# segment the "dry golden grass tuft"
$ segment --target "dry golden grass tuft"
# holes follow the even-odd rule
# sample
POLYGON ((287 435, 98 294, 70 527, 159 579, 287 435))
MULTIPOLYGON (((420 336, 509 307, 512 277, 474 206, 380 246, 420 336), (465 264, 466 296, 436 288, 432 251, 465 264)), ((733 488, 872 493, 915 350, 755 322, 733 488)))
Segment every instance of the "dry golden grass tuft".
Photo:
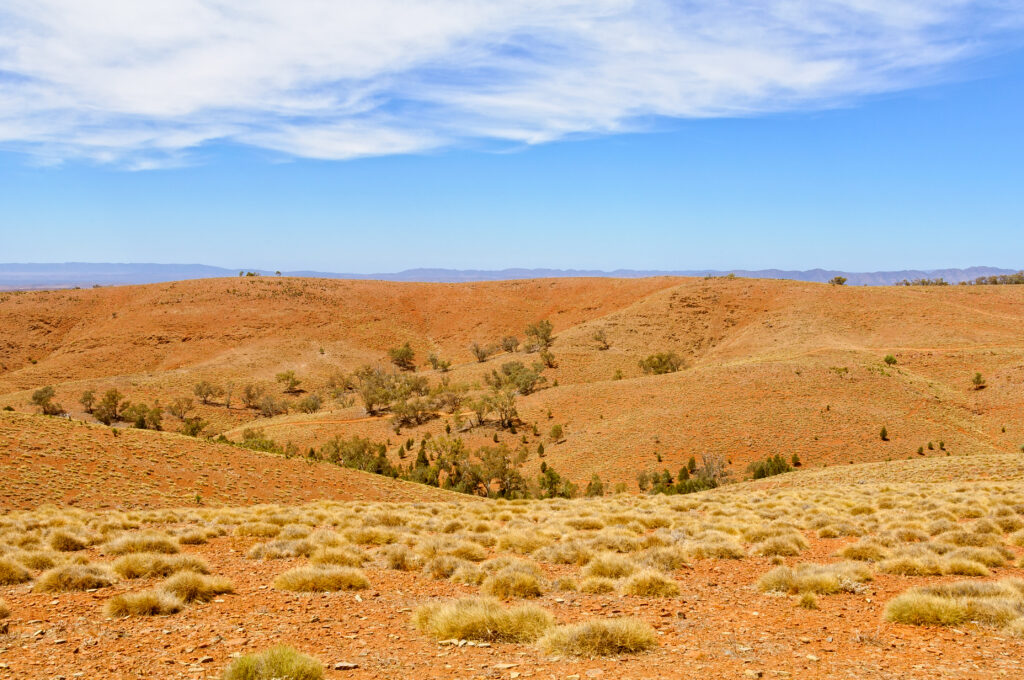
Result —
POLYGON ((414 571, 422 568, 422 559, 407 546, 403 545, 388 545, 381 549, 386 565, 389 569, 401 571, 414 571))
POLYGON ((115 618, 122 618, 134 616, 159 616, 175 614, 185 608, 185 603, 180 599, 172 594, 156 590, 148 590, 135 593, 117 595, 109 599, 105 606, 105 612, 108 617, 115 618))
POLYGON ((180 554, 176 555, 169 555, 158 553, 131 553, 120 557, 113 562, 112 568, 121 577, 127 579, 135 579, 155 577, 165 577, 183 571, 190 571, 203 574, 209 573, 209 568, 203 560, 193 555, 180 554))
POLYGON ((856 592, 861 589, 861 584, 872 579, 871 569, 856 561, 826 565, 812 564, 801 564, 795 569, 785 566, 780 566, 761 577, 758 583, 759 589, 765 592, 777 592, 793 594, 812 593, 827 595, 842 592, 856 592))
POLYGON ((114 576, 105 566, 72 564, 53 568, 43 573, 34 584, 34 590, 41 592, 63 592, 82 591, 107 587, 114 583, 114 576))
POLYGON ((161 591, 172 594, 187 604, 194 602, 208 602, 218 595, 234 592, 233 586, 229 580, 223 577, 202 575, 192 571, 181 571, 170 577, 158 587, 161 591))
POLYGON ((104 545, 102 549, 105 554, 116 555, 121 555, 133 553, 152 553, 175 554, 180 551, 178 544, 173 538, 162 534, 154 533, 140 533, 136 534, 128 534, 118 537, 104 545))
POLYGON ((885 611, 886 621, 916 625, 931 625, 940 626, 959 625, 970 622, 999 627, 1007 626, 1024 615, 1024 581, 1016 579, 1007 579, 997 582, 981 582, 965 581, 910 589, 889 602, 885 611))
POLYGON ((644 569, 626 578, 620 589, 620 594, 647 597, 672 597, 680 594, 680 587, 674 580, 659 571, 651 569, 644 569))
MULTIPOLYGON (((64 562, 68 558, 60 553, 46 550, 35 550, 31 551, 21 551, 13 554, 13 558, 23 566, 33 570, 43 570, 50 569, 64 562)), ((72 559, 79 559, 84 560, 85 558, 81 556, 77 556, 72 559)))
POLYGON ((631 558, 615 553, 603 553, 592 559, 584 568, 582 573, 585 578, 593 577, 620 578, 628 576, 637 570, 637 565, 631 558))
POLYGON ((274 582, 274 587, 280 590, 299 592, 331 592, 345 590, 362 590, 370 587, 370 583, 363 571, 355 568, 327 566, 325 567, 298 567, 287 571, 278 576, 274 582))
POLYGON ((540 639, 538 644, 546 654, 570 656, 608 656, 639 653, 657 647, 657 637, 653 628, 644 621, 634 618, 621 618, 584 621, 580 623, 560 626, 551 630, 540 639))
POLYGON ((588 594, 607 594, 615 591, 615 581, 605 577, 596 576, 594 577, 588 577, 579 583, 579 591, 588 594))
POLYGON ((311 557, 311 562, 315 565, 326 565, 356 567, 360 567, 368 560, 368 556, 357 548, 353 546, 342 546, 331 548, 322 548, 316 552, 311 557))
POLYGON ((235 535, 242 537, 275 538, 281 531, 281 527, 275 524, 256 521, 258 522, 249 522, 239 525, 235 530, 235 535))
POLYGON ((57 530, 50 534, 48 539, 48 543, 53 550, 64 552, 72 552, 84 550, 88 547, 89 543, 86 539, 79 536, 63 530, 57 530))
POLYGON ((535 574, 512 567, 507 567, 487 577, 482 581, 481 592, 485 594, 503 599, 539 597, 542 593, 541 581, 535 574))
POLYGON ((413 622, 417 629, 439 640, 451 639, 496 642, 532 642, 554 625, 554 618, 548 611, 534 605, 520 605, 508 608, 502 607, 498 601, 490 598, 466 598, 442 603, 433 603, 421 606, 413 613, 413 622))
POLYGON ((0 598, 0 619, 8 618, 11 614, 11 611, 6 603, 0 598))
POLYGON ((248 559, 284 559, 310 556, 317 550, 317 546, 312 542, 303 538, 291 540, 283 539, 254 545, 247 553, 248 559))
POLYGON ((323 666, 318 660, 286 646, 279 646, 256 654, 249 654, 238 657, 227 667, 222 675, 222 680, 320 680, 324 677, 323 666))
POLYGON ((23 583, 29 581, 32 577, 31 572, 20 563, 10 558, 0 557, 0 585, 13 585, 23 583))

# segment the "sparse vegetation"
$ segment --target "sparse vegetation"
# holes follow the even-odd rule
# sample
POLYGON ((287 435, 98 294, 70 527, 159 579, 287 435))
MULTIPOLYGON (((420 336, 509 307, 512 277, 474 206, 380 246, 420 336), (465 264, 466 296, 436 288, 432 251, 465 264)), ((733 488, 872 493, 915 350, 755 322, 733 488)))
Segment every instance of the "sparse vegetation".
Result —
POLYGON ((423 605, 414 612, 413 623, 417 629, 438 640, 467 640, 493 642, 532 642, 554 625, 554 617, 544 609, 533 605, 521 605, 505 608, 496 600, 489 598, 465 598, 459 600, 423 605))
POLYGON ((639 361, 639 365, 644 374, 660 375, 677 372, 683 367, 684 363, 682 359, 674 352, 661 352, 650 355, 639 361))
POLYGON ((290 647, 278 646, 260 653, 243 655, 231 662, 222 675, 222 680, 321 680, 324 676, 322 664, 313 657, 303 654, 290 647))
POLYGON ((608 656, 626 654, 633 654, 649 650, 657 646, 657 637, 650 625, 637 618, 620 618, 618 619, 590 620, 575 624, 560 626, 552 630, 539 641, 539 645, 545 653, 572 656, 608 656))

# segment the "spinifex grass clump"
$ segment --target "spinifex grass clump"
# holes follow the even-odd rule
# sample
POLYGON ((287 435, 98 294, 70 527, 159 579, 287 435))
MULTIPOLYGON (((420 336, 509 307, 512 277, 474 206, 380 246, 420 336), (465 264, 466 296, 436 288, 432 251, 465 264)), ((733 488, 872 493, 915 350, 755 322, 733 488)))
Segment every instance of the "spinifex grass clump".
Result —
POLYGON ((364 573, 359 569, 347 567, 298 567, 282 573, 274 582, 274 587, 280 590, 303 592, 330 592, 344 590, 360 590, 368 588, 370 584, 364 573))
POLYGON ((244 655, 234 660, 225 670, 221 680, 320 680, 324 677, 322 664, 317 660, 286 646, 278 646, 257 654, 244 655))
POLYGON ((107 568, 95 565, 86 565, 70 564, 51 569, 42 574, 35 584, 34 589, 39 592, 61 592, 82 591, 107 587, 113 583, 114 577, 107 568))
POLYGON ((481 597, 463 599, 442 603, 434 603, 421 606, 414 613, 413 622, 417 629, 439 640, 453 639, 498 642, 529 642, 535 640, 554 624, 554 617, 543 608, 527 604, 506 608, 494 599, 481 597))
POLYGON ((1015 624, 1024 614, 1024 579, 1006 579, 998 582, 983 582, 965 581, 910 589, 889 602, 886 608, 885 617, 887 621, 917 625, 960 625, 970 622, 999 627, 1015 624))
POLYGON ((560 626, 553 629, 541 638, 538 644, 545 653, 572 656, 605 656, 636 653, 648 650, 658 645, 656 634, 649 624, 635 618, 621 618, 584 621, 580 623, 560 626))
POLYGON ((154 590, 138 592, 114 596, 106 602, 105 611, 106 615, 113 618, 121 618, 133 616, 147 616, 168 615, 176 613, 184 609, 185 604, 181 599, 170 593, 154 590))

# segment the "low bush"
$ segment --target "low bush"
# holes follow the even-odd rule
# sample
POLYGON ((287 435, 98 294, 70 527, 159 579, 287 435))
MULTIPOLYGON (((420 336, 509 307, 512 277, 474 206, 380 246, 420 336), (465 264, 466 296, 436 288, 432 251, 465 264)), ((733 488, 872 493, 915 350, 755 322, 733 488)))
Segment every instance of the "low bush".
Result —
POLYGON ((156 553, 173 554, 178 553, 180 549, 176 541, 162 534, 142 533, 123 535, 103 545, 103 553, 111 555, 120 555, 132 553, 156 553))
POLYGON ((413 613, 413 623, 417 629, 439 640, 453 639, 495 642, 532 642, 553 626, 554 618, 548 611, 534 605, 521 605, 509 608, 502 607, 497 600, 489 598, 467 598, 443 603, 434 603, 421 606, 413 613))
POLYGON ((88 546, 88 542, 83 538, 66 531, 59 530, 52 533, 49 537, 48 542, 51 548, 57 551, 64 552, 72 552, 84 550, 88 546))
POLYGON ((112 565, 113 570, 121 577, 127 579, 135 579, 157 577, 166 577, 181 571, 191 571, 204 574, 209 573, 209 569, 205 562, 199 558, 191 555, 166 555, 158 553, 132 553, 118 558, 112 565))
POLYGON ((370 587, 370 582, 361 570, 349 567, 297 567, 281 574, 274 580, 274 587, 280 590, 300 592, 330 592, 344 590, 362 590, 370 587))
POLYGON ((31 580, 31 572, 21 564, 13 559, 0 557, 0 585, 13 585, 23 583, 31 580))
POLYGON ((234 592, 233 586, 228 579, 217 576, 208 576, 189 571, 182 571, 172 576, 159 586, 161 591, 172 594, 186 603, 199 602, 208 602, 218 595, 234 592))
POLYGON ((320 680, 324 677, 323 666, 318 660, 286 646, 278 646, 256 654, 243 655, 234 660, 225 670, 221 680, 320 680))
POLYGON ((587 577, 579 585, 579 591, 588 594, 605 594, 614 592, 615 588, 615 583, 612 579, 604 577, 587 577))
POLYGON ((584 577, 622 578, 630 575, 637 570, 637 565, 630 558, 614 553, 604 553, 597 556, 587 564, 582 573, 584 577))
POLYGON ((117 618, 123 618, 133 616, 147 616, 168 615, 176 613, 184 609, 185 603, 172 594, 155 590, 149 590, 140 592, 114 596, 105 604, 105 612, 108 617, 117 618))
POLYGON ((490 576, 486 577, 481 586, 481 592, 486 595, 497 597, 502 599, 539 597, 542 593, 541 583, 535 575, 511 568, 506 568, 490 576))
POLYGON ((591 620, 575 624, 559 626, 550 631, 540 639, 539 645, 545 653, 569 656, 605 656, 637 653, 657 647, 657 635, 650 625, 637 618, 620 618, 618 619, 591 620))
POLYGON ((85 565, 71 564, 53 568, 43 573, 34 585, 34 590, 38 592, 63 592, 82 591, 107 587, 113 583, 114 577, 106 568, 94 565, 85 565))
POLYGON ((670 597, 679 595, 680 589, 676 582, 661 572, 651 569, 645 569, 628 577, 623 584, 620 591, 624 595, 630 595, 648 597, 670 597))

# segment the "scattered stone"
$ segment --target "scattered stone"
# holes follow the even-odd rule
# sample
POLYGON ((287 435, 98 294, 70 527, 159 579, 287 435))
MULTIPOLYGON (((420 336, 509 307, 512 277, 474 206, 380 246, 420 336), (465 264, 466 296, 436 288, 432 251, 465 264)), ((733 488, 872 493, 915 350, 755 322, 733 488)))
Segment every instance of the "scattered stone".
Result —
POLYGON ((350 662, 336 662, 333 667, 334 670, 354 670, 359 668, 358 664, 350 662))

